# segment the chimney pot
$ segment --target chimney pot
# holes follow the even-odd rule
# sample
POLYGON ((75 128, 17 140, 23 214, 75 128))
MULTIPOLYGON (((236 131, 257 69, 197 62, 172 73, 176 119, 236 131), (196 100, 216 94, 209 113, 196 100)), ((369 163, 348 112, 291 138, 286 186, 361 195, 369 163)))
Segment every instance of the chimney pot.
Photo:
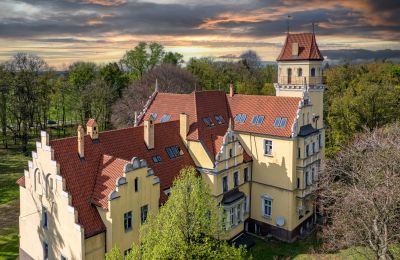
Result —
POLYGON ((87 123, 86 128, 87 126, 87 134, 90 135, 91 139, 93 140, 97 140, 98 138, 98 125, 95 119, 91 118, 90 118, 87 123))
POLYGON ((182 140, 186 141, 187 139, 187 135, 189 131, 189 119, 187 114, 185 113, 181 113, 180 116, 180 135, 182 139, 182 140))
POLYGON ((230 93, 230 97, 233 97, 234 93, 234 87, 233 83, 230 83, 229 85, 230 93))
POLYGON ((148 149, 154 149, 154 125, 152 120, 145 120, 144 123, 144 140, 146 145, 148 149))
POLYGON ((78 146, 78 153, 80 158, 84 158, 84 127, 83 129, 82 125, 79 125, 77 129, 78 146))
POLYGON ((292 56, 298 56, 299 52, 299 44, 297 42, 293 42, 295 43, 292 43, 292 56))

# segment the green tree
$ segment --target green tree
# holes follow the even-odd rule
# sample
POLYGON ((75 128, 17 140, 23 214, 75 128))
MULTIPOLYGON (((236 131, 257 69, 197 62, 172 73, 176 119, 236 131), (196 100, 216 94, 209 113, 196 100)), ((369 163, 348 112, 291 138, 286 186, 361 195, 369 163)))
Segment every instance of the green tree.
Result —
POLYGON ((183 64, 183 55, 177 52, 166 52, 164 56, 162 62, 164 64, 180 65, 182 62, 183 64))
POLYGON ((116 62, 113 62, 108 64, 100 69, 100 75, 102 80, 105 81, 108 86, 109 87, 114 89, 116 90, 119 97, 121 96, 122 92, 127 86, 129 82, 129 78, 128 77, 118 65, 116 62))
POLYGON ((180 176, 175 181, 171 191, 171 195, 165 205, 162 206, 158 215, 154 216, 150 215, 140 230, 141 251, 137 245, 133 246, 130 257, 133 259, 239 259, 245 259, 246 255, 246 250, 242 247, 238 248, 228 245, 226 241, 218 240, 224 235, 224 221, 222 211, 217 202, 210 193, 208 186, 201 177, 197 176, 196 170, 193 167, 182 169, 180 176))

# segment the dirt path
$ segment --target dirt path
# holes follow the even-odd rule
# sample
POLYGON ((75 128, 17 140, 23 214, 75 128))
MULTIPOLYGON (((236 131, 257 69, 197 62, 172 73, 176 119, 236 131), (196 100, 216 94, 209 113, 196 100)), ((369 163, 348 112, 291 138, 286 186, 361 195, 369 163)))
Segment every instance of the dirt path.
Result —
POLYGON ((18 226, 19 212, 19 200, 15 200, 8 203, 0 205, 0 230, 6 228, 16 227, 18 226))

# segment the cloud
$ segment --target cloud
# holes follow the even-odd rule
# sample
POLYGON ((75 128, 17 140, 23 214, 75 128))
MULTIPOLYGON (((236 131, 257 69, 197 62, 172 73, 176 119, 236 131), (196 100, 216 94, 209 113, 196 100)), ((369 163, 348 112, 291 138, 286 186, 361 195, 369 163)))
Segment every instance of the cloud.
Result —
POLYGON ((380 60, 384 59, 391 60, 400 60, 400 50, 389 50, 391 49, 373 51, 364 49, 340 49, 338 50, 322 50, 323 55, 327 57, 329 61, 330 60, 354 61, 361 60, 380 60))

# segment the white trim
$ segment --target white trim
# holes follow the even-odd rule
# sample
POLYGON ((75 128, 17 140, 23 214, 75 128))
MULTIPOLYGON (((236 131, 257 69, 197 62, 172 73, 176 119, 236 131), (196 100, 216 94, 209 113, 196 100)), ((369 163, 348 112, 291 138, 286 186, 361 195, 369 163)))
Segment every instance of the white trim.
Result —
POLYGON ((273 200, 270 196, 266 195, 262 195, 262 215, 263 217, 271 219, 272 217, 273 200), (265 202, 266 200, 270 201, 270 213, 269 215, 265 214, 265 202))

